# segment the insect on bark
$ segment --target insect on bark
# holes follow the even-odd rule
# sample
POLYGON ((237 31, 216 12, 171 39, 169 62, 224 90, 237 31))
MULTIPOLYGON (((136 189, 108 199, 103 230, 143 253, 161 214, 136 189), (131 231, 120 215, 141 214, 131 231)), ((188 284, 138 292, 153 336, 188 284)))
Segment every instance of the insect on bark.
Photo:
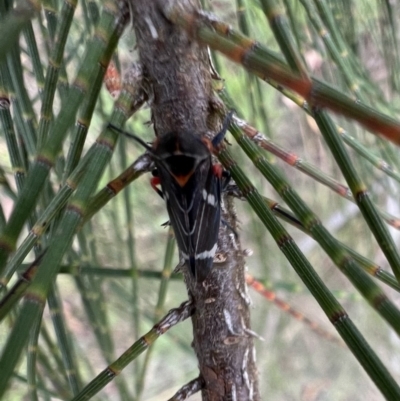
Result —
POLYGON ((151 180, 151 185, 165 201, 170 221, 174 231, 179 249, 192 274, 198 282, 204 281, 212 268, 214 256, 216 252, 221 215, 221 194, 224 178, 224 172, 220 164, 212 164, 212 153, 223 139, 231 121, 234 112, 230 112, 226 117, 221 131, 211 140, 192 132, 175 132, 159 135, 151 147, 137 136, 125 132, 112 125, 109 127, 135 140, 145 147, 151 155, 156 166, 154 176, 151 180), (157 186, 161 185, 161 191, 157 186))

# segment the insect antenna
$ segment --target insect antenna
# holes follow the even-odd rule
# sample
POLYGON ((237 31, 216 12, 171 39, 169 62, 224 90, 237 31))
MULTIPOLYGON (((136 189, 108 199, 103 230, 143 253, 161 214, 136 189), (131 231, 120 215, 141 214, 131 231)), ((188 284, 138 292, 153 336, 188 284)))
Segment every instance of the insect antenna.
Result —
POLYGON ((127 132, 110 123, 107 126, 107 128, 109 128, 129 138, 134 140, 140 144, 148 150, 152 155, 156 157, 156 156, 152 147, 147 144, 147 143, 137 136, 127 132))

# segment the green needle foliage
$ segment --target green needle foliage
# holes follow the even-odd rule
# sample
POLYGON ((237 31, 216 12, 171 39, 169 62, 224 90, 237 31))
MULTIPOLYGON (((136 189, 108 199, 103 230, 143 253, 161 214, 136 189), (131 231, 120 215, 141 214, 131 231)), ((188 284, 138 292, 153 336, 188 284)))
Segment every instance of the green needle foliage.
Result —
MULTIPOLYGON (((398 365, 400 322, 400 102, 400 3, 387 1, 337 0, 226 0, 222 2, 201 1, 203 9, 214 14, 189 15, 174 2, 161 2, 165 18, 187 30, 192 39, 209 46, 215 73, 214 94, 222 119, 232 107, 237 113, 218 157, 237 185, 228 187, 228 200, 235 203, 240 226, 237 234, 247 258, 248 273, 300 312, 295 320, 252 290, 242 296, 253 299, 251 335, 255 335, 261 399, 282 400, 400 400, 398 365), (330 342, 302 323, 302 314, 315 326, 344 341, 330 342)), ((164 203, 147 184, 152 162, 136 143, 120 135, 109 123, 151 142, 154 138, 147 102, 153 100, 146 91, 126 4, 122 1, 0 0, 0 400, 168 400, 187 383, 199 387, 197 361, 191 345, 192 329, 188 316, 193 312, 181 274, 172 272, 178 261, 173 231, 162 226, 168 219, 164 203)))

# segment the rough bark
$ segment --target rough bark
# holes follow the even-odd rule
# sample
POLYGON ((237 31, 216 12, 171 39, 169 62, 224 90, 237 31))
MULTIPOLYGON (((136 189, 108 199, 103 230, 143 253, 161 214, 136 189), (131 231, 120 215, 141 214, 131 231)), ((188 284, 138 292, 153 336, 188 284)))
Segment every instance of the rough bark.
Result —
MULTIPOLYGON (((194 337, 193 344, 199 363, 200 375, 205 383, 202 390, 203 400, 211 401, 234 400, 259 400, 253 340, 250 328, 249 304, 244 276, 244 261, 239 242, 230 228, 225 224, 221 224, 220 231, 219 248, 211 274, 202 284, 195 282, 185 267, 183 268, 189 297, 194 301, 195 311, 192 319, 194 337)), ((210 67, 206 48, 193 40, 183 31, 170 23, 162 14, 163 1, 151 0, 130 0, 133 23, 141 62, 148 85, 154 128, 157 136, 173 131, 189 130, 200 135, 215 134, 219 127, 215 126, 215 114, 213 108, 210 67)), ((237 228, 233 203, 224 197, 223 208, 223 218, 230 227, 237 228)), ((180 6, 192 9, 196 6, 188 0, 175 0, 180 6)))

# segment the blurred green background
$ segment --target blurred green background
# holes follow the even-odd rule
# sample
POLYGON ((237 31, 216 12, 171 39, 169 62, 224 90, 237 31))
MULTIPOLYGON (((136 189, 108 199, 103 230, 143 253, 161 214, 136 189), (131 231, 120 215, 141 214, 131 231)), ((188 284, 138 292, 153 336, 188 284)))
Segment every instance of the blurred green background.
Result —
MULTIPOLYGON (((145 272, 159 272, 163 269, 169 229, 161 226, 168 218, 164 204, 151 188, 147 175, 138 179, 100 210, 82 229, 62 261, 62 266, 81 266, 99 269, 139 269, 144 274, 118 278, 111 274, 59 274, 54 289, 68 337, 67 344, 59 344, 52 314, 46 305, 38 342, 37 393, 28 392, 26 354, 21 359, 3 400, 54 400, 71 398, 71 390, 60 350, 70 346, 83 386, 154 325, 156 306, 160 298, 160 277, 145 272)), ((388 1, 335 0, 315 1, 283 0, 280 4, 297 47, 312 75, 338 88, 345 94, 354 97, 341 62, 348 64, 352 82, 359 87, 365 103, 375 110, 399 118, 399 32, 400 4, 388 1), (320 18, 327 33, 325 37, 313 24, 313 18, 320 18), (333 54, 327 47, 327 37, 332 41, 337 53, 333 54)), ((303 322, 284 312, 250 288, 249 295, 252 300, 252 328, 262 339, 255 339, 262 400, 343 401, 380 400, 384 398, 348 350, 316 333, 303 322)), ((240 116, 282 147, 345 185, 344 180, 313 119, 284 95, 218 54, 213 54, 213 59, 240 116)), ((190 322, 186 321, 172 329, 157 341, 145 369, 145 353, 132 363, 111 383, 94 398, 101 400, 167 400, 183 385, 198 375, 197 361, 191 347, 192 331, 190 322)), ((247 259, 248 273, 263 282, 267 288, 323 329, 337 337, 336 332, 247 203, 236 199, 240 241, 243 248, 253 251, 247 259)), ((348 313, 395 379, 399 382, 400 370, 399 359, 400 343, 398 337, 358 293, 313 239, 302 232, 284 223, 300 248, 348 313)), ((344 243, 389 271, 388 264, 357 207, 353 204, 276 157, 265 152, 269 160, 283 171, 290 183, 333 235, 344 243)), ((276 52, 280 50, 259 2, 250 0, 204 1, 204 8, 213 12, 221 19, 276 52)), ((103 2, 85 0, 78 3, 68 35, 62 59, 67 81, 71 83, 82 66, 103 2)), ((400 183, 372 165, 351 148, 347 148, 352 161, 368 188, 375 203, 394 216, 400 216, 400 183)), ((42 68, 46 73, 53 44, 49 14, 51 10, 58 25, 65 16, 62 12, 63 2, 44 0, 32 21, 33 34, 37 44, 42 68)), ((371 152, 399 171, 399 149, 387 141, 365 131, 360 125, 331 113, 333 120, 371 152)), ((23 70, 23 86, 32 106, 36 127, 40 118, 42 87, 32 63, 31 45, 22 34, 17 51, 23 70)), ((1 173, 0 202, 6 220, 10 214, 17 191, 3 125, 0 129, 0 161, 1 173)), ((143 149, 122 136, 97 188, 101 189, 139 156, 143 149)), ((83 151, 87 152, 111 118, 115 99, 103 84, 99 94, 83 151)), ((68 152, 73 140, 70 135, 64 141, 54 169, 47 182, 48 190, 41 193, 36 211, 40 215, 59 189, 68 152)), ((235 158, 261 194, 284 204, 274 190, 255 168, 232 138, 228 135, 235 158)), ((113 60, 124 75, 138 59, 133 30, 129 27, 123 33, 113 60)), ((166 297, 156 320, 188 298, 185 287, 180 277, 168 281, 166 297)), ((149 141, 153 139, 149 108, 146 104, 125 125, 126 129, 149 141)), ((11 91, 11 110, 18 136, 24 138, 24 109, 18 110, 15 102, 22 100, 11 91), (23 117, 17 122, 16 113, 23 117)), ((0 324, 0 347, 4 347, 19 310, 17 304, 0 324)), ((53 104, 54 117, 64 108, 62 87, 58 86, 53 104)), ((35 152, 28 147, 21 154, 28 170, 33 163, 35 152)), ((54 232, 52 225, 40 241, 44 248, 49 243, 54 232)), ((399 305, 399 293, 382 285, 395 304, 399 305)), ((18 271, 23 271, 36 257, 31 251, 18 271)), ((399 230, 389 227, 395 243, 399 245, 399 230)), ((14 273, 7 288, 11 288, 19 276, 14 273)), ((19 239, 19 245, 28 233, 26 225, 19 239)), ((171 268, 178 263, 176 249, 171 268)), ((9 62, 10 52, 0 62, 9 62)), ((201 400, 197 394, 190 399, 201 400)), ((8 15, 3 6, 2 15, 8 15)))

